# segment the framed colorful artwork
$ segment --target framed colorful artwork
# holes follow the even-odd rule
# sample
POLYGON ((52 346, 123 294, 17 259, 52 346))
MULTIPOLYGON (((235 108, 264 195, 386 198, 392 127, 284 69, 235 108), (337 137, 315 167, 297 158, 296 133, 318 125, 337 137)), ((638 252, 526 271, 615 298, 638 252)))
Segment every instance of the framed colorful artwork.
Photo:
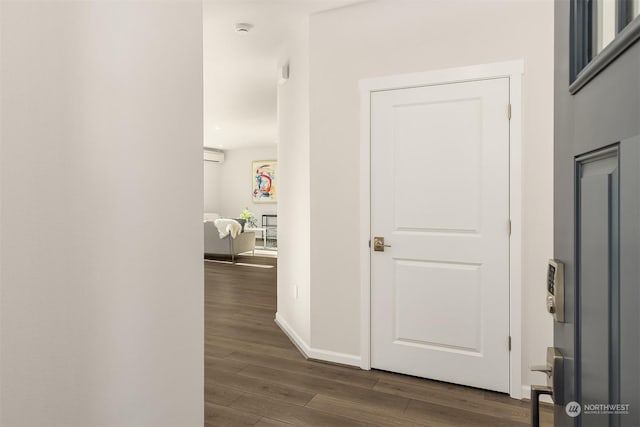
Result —
POLYGON ((277 182, 278 178, 277 171, 277 160, 257 160, 252 162, 252 201, 256 203, 273 203, 277 202, 277 182))

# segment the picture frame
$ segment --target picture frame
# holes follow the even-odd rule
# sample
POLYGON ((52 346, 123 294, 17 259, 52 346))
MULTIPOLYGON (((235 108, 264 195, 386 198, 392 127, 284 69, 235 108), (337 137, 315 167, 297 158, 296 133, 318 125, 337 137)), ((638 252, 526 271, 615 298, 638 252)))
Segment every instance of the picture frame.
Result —
POLYGON ((251 178, 252 182, 251 195, 253 203, 277 203, 278 171, 278 164, 277 160, 254 160, 251 164, 251 178))

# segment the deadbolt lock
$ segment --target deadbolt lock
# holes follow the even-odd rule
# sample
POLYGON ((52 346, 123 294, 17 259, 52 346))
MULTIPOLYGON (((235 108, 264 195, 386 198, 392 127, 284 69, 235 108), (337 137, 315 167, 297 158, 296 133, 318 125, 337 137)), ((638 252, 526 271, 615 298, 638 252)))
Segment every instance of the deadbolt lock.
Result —
POLYGON ((391 247, 391 245, 386 245, 384 239, 384 237, 374 237, 373 242, 374 240, 374 251, 384 251, 386 246, 387 247, 391 247))
POLYGON ((547 280, 547 296, 546 303, 547 311, 553 315, 554 319, 558 322, 564 322, 564 263, 553 259, 548 261, 547 280))

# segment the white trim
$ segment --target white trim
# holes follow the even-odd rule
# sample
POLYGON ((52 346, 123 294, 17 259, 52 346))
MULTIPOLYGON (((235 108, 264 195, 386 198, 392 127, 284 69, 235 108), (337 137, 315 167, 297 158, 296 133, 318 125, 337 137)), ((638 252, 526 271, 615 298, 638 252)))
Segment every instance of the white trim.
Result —
POLYGON ((360 87, 361 94, 377 91, 442 84, 448 84, 457 82, 468 81, 481 80, 504 77, 521 76, 524 71, 524 62, 520 60, 511 61, 438 70, 375 78, 360 80, 360 87))
MULTIPOLYGON (((531 390, 531 386, 529 385, 522 385, 522 391, 521 389, 522 395, 522 400, 530 400, 531 390)), ((550 404, 554 403, 550 395, 540 395, 540 397, 539 401, 550 404)))
POLYGON ((370 288, 371 274, 370 270, 371 220, 370 205, 371 201, 370 186, 370 165, 371 161, 370 154, 370 103, 371 89, 362 89, 361 83, 361 105, 360 118, 361 122, 360 161, 360 249, 360 276, 361 280, 360 321, 360 338, 361 368, 368 371, 371 367, 370 360, 371 323, 370 314, 370 303, 371 297, 370 288))
POLYGON ((361 368, 367 370, 371 368, 370 359, 371 322, 370 315, 370 250, 369 246, 370 232, 370 102, 371 92, 432 85, 506 77, 509 78, 509 88, 511 108, 510 135, 510 217, 512 224, 510 242, 510 333, 512 341, 512 349, 510 353, 510 397, 518 399, 522 399, 522 319, 521 284, 522 267, 521 263, 522 249, 522 162, 521 158, 522 136, 522 75, 524 71, 524 62, 520 60, 488 64, 369 79, 360 81, 360 127, 361 131, 360 146, 360 229, 361 324, 360 328, 361 368))
POLYGON ((522 90, 522 83, 523 65, 521 61, 520 72, 509 75, 510 87, 511 118, 510 123, 510 215, 511 225, 510 248, 510 329, 511 342, 510 365, 510 397, 518 399, 522 398, 522 319, 522 119, 523 115, 522 90))
POLYGON ((361 365, 361 356, 353 355, 325 350, 312 348, 308 359, 314 360, 330 362, 338 364, 351 366, 358 367, 361 365))
POLYGON ((276 313, 274 320, 276 324, 287 336, 290 340, 298 349, 305 358, 305 359, 309 359, 311 350, 310 346, 302 339, 288 323, 279 313, 276 313))
POLYGON ((279 313, 276 313, 275 322, 285 334, 292 342, 306 359, 332 362, 334 363, 353 366, 361 366, 361 360, 360 356, 341 353, 325 350, 313 348, 306 343, 279 313))

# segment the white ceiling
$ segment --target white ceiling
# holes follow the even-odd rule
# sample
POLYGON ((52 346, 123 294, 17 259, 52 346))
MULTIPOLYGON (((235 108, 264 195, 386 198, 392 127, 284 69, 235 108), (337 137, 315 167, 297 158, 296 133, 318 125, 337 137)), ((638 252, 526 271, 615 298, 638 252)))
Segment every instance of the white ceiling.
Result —
POLYGON ((285 39, 288 25, 295 20, 310 14, 359 2, 363 0, 204 0, 204 146, 224 150, 246 147, 275 144, 277 140, 276 97, 278 56, 285 39), (238 34, 233 27, 239 22, 252 24, 254 28, 247 34, 238 34))

